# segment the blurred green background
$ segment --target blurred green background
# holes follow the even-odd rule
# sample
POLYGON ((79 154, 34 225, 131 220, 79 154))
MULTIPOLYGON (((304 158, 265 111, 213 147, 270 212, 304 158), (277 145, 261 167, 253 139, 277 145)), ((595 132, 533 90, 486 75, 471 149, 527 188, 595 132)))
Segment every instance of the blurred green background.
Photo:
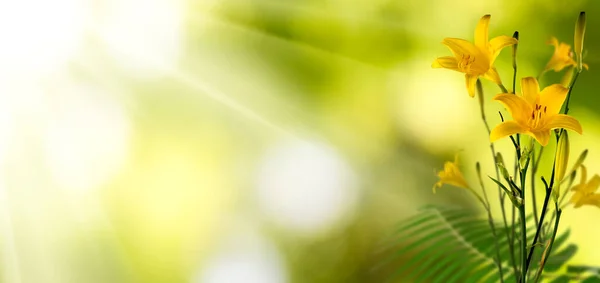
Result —
MULTIPOLYGON (((554 51, 546 42, 552 35, 572 45, 574 24, 579 11, 586 10, 588 20, 585 47, 590 70, 580 76, 571 101, 571 114, 581 120, 585 135, 572 135, 573 155, 589 147, 587 165, 591 174, 600 171, 600 152, 593 146, 600 142, 598 81, 600 5, 593 1, 287 0, 28 0, 0 3, 0 167, 0 228, 1 282, 205 282, 210 283, 249 282, 382 282, 392 270, 378 267, 390 251, 382 250, 382 243, 394 230, 394 225, 428 204, 480 208, 466 190, 445 187, 431 194, 436 172, 459 151, 466 178, 475 184, 474 163, 480 160, 487 175, 493 172, 485 129, 479 118, 478 100, 469 98, 460 73, 430 68, 434 58, 451 54, 440 42, 445 37, 472 39, 474 27, 482 14, 491 14, 490 36, 519 34, 519 76, 537 76, 554 51)), ((575 263, 600 264, 597 248, 599 210, 592 207, 565 211, 560 227, 572 229, 572 240, 580 246, 575 263)), ((496 63, 505 85, 511 86, 510 48, 505 49, 496 63)), ((500 90, 485 80, 486 108, 492 114, 502 109, 490 100, 500 90)), ((557 83, 563 74, 548 73, 540 84, 557 83)), ((510 143, 503 139, 496 146, 510 153, 510 143)), ((490 114, 492 126, 500 119, 490 114)), ((548 176, 548 165, 540 172, 548 176)))

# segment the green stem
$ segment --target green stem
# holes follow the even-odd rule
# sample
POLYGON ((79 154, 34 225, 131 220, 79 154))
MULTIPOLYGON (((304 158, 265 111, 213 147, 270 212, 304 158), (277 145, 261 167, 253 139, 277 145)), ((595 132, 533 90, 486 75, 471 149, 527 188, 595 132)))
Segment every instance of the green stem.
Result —
POLYGON ((503 219, 504 224, 509 244, 509 250, 511 263, 512 263, 515 276, 516 276, 518 270, 517 268, 515 255, 514 248, 514 206, 511 206, 513 210, 513 214, 511 226, 511 229, 509 229, 506 216, 505 207, 504 208, 505 192, 500 192, 504 194, 502 194, 501 200, 503 219), (512 229, 512 234, 511 232, 512 229))
POLYGON ((570 87, 569 88, 566 100, 564 113, 565 115, 568 114, 569 108, 569 104, 572 91, 573 88, 581 71, 577 71, 579 72, 576 72, 570 87))
POLYGON ((535 177, 537 162, 536 164, 535 153, 535 147, 536 146, 532 147, 532 161, 531 159, 532 164, 531 183, 532 204, 534 217, 535 225, 538 226, 538 216, 537 205, 536 200, 537 200, 536 196, 535 187, 535 177))
POLYGON ((536 232, 534 236, 533 243, 530 249, 528 254, 526 267, 528 270, 533 254, 534 250, 536 246, 542 227, 546 213, 548 203, 552 192, 552 188, 550 187, 551 188, 546 188, 546 194, 542 208, 540 218, 538 223, 536 232))
MULTIPOLYGON (((512 207, 511 222, 511 241, 510 245, 514 248, 512 249, 515 250, 516 234, 516 208, 514 205, 510 207, 512 207)), ((516 263, 516 259, 513 255, 513 259, 516 263)), ((519 272, 515 273, 515 276, 518 276, 519 272)))
MULTIPOLYGON (((483 88, 479 79, 477 82, 477 87, 480 95, 478 99, 481 99, 480 103, 480 107, 481 117, 486 129, 489 137, 491 130, 485 114, 483 100, 483 88)), ((494 237, 496 240, 496 246, 498 253, 498 258, 499 268, 501 276, 501 280, 503 281, 501 260, 500 259, 498 243, 496 238, 496 234, 491 213, 489 209, 489 201, 486 193, 483 188, 483 184, 480 178, 481 185, 484 192, 484 196, 487 202, 488 206, 488 214, 490 221, 490 225, 493 231, 494 237)), ((505 196, 504 192, 499 185, 497 187, 498 191, 502 214, 506 233, 508 238, 510 239, 509 229, 508 229, 504 202, 505 196)), ((490 142, 490 149, 492 156, 493 161, 496 175, 496 180, 500 180, 500 176, 498 167, 496 164, 496 153, 494 144, 490 142)), ((509 251, 511 255, 511 260, 514 270, 515 275, 517 271, 517 269, 514 255, 514 251, 512 245, 509 246, 509 251)))
POLYGON ((503 93, 510 93, 502 83, 498 84, 499 87, 503 93))
POLYGON ((502 283, 504 282, 504 278, 501 258, 500 255, 500 249, 497 236, 495 227, 490 207, 490 203, 484 185, 480 172, 481 173, 479 161, 477 164, 477 171, 480 184, 486 204, 485 202, 484 206, 488 215, 488 222, 491 229, 495 244, 496 252, 496 263, 499 271, 500 279, 502 283))
POLYGON ((522 283, 526 282, 526 245, 527 244, 526 233, 525 205, 523 203, 523 205, 519 207, 521 230, 521 258, 522 262, 521 277, 520 282, 523 282, 522 283))
MULTIPOLYGON (((509 247, 513 247, 512 259, 515 264, 515 269, 516 271, 516 260, 514 254, 515 232, 516 228, 515 224, 516 212, 516 205, 511 206, 512 210, 511 217, 511 237, 509 237, 509 247)), ((509 136, 515 148, 517 158, 515 160, 514 171, 513 176, 516 176, 519 165, 520 158, 521 156, 520 151, 520 147, 512 136, 509 136)), ((500 111, 499 114, 502 122, 504 122, 504 119, 500 111)), ((514 271, 515 276, 518 276, 518 272, 514 271)), ((511 179, 506 181, 511 185, 511 179)), ((519 172, 522 180, 522 175, 520 169, 519 172)), ((521 250, 521 254, 523 253, 521 250)))
POLYGON ((536 78, 537 82, 538 80, 538 83, 541 78, 546 72, 546 70, 542 70, 544 71, 540 72, 536 78))
POLYGON ((545 257, 542 259, 540 268, 539 268, 535 278, 535 282, 538 282, 543 271, 545 264, 547 260, 546 259, 551 255, 553 244, 555 240, 556 237, 562 211, 558 206, 558 205, 555 201, 556 220, 555 218, 554 228, 551 240, 548 248, 545 254, 545 257))
POLYGON ((526 204, 525 191, 526 175, 530 160, 528 156, 525 166, 520 170, 521 192, 522 204, 519 208, 521 227, 521 267, 522 265, 521 274, 521 278, 520 282, 525 283, 527 275, 527 263, 526 265, 527 257, 527 253, 526 249, 527 243, 527 238, 526 223, 525 210, 526 204))
POLYGON ((537 172, 538 167, 540 163, 541 158, 545 147, 541 147, 540 151, 539 152, 538 156, 534 164, 532 164, 533 168, 532 167, 533 172, 537 172))

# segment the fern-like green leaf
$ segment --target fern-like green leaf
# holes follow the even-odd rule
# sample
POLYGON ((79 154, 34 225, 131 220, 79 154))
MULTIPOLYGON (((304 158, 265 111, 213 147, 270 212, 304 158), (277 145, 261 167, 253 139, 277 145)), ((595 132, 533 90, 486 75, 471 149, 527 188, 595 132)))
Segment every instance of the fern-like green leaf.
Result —
MULTIPOLYGON (((421 210, 419 214, 400 224, 390 239, 386 242, 385 247, 382 251, 388 255, 380 266, 393 271, 389 278, 390 282, 404 282, 408 280, 416 282, 499 282, 501 278, 498 271, 496 243, 487 219, 478 213, 464 209, 453 209, 429 207, 421 210)), ((562 281, 563 277, 555 276, 547 276, 548 272, 559 270, 575 254, 577 247, 572 244, 566 244, 569 236, 569 230, 557 236, 553 247, 552 254, 547 261, 544 271, 544 278, 562 281)), ((504 282, 514 282, 516 278, 513 266, 510 260, 509 239, 503 224, 495 222, 504 282)), ((535 249, 530 268, 531 272, 530 276, 534 276, 539 264, 544 249, 540 247, 535 249)), ((533 216, 527 217, 528 241, 532 240, 536 229, 534 224, 533 216)), ((515 258, 520 259, 518 238, 519 233, 517 228, 514 248, 515 258)), ((571 280, 572 276, 565 279, 571 280)))

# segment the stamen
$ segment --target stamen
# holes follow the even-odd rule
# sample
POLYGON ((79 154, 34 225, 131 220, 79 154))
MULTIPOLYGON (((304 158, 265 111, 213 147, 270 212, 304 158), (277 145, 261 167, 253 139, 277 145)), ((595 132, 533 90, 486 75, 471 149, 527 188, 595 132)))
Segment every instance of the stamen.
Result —
POLYGON ((469 54, 462 54, 461 57, 461 59, 458 65, 459 69, 464 72, 467 73, 469 73, 471 64, 475 61, 475 58, 469 54))
POLYGON ((531 114, 530 125, 533 128, 537 128, 542 122, 543 117, 547 111, 547 106, 544 106, 540 104, 535 104, 535 106, 531 114))

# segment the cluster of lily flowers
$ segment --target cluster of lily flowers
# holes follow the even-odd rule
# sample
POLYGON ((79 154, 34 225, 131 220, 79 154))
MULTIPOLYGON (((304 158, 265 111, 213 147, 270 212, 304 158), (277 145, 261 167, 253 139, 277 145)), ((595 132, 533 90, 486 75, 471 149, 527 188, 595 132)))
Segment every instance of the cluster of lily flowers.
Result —
MULTIPOLYGON (((526 77, 521 79, 521 94, 516 94, 514 90, 510 93, 503 84, 494 63, 501 50, 513 45, 513 63, 516 77, 516 47, 518 43, 518 32, 513 36, 502 35, 489 39, 490 14, 483 16, 479 21, 475 30, 473 43, 463 39, 453 38, 446 38, 441 42, 449 48, 453 56, 438 57, 433 63, 431 67, 449 69, 465 74, 466 86, 469 96, 474 97, 478 88, 480 103, 484 103, 480 81, 481 77, 498 85, 502 91, 491 99, 499 102, 506 108, 513 119, 504 121, 489 131, 489 138, 491 143, 503 138, 510 137, 518 151, 525 152, 524 146, 515 144, 515 137, 522 135, 529 136, 543 147, 547 146, 554 131, 557 142, 557 151, 555 157, 555 169, 559 170, 553 174, 559 184, 563 181, 568 161, 568 137, 565 130, 569 130, 582 134, 582 126, 577 119, 567 114, 571 91, 578 75, 584 69, 588 70, 588 65, 582 62, 583 44, 585 29, 585 13, 582 12, 577 22, 575 33, 574 52, 571 51, 571 46, 552 37, 547 43, 554 46, 554 53, 545 67, 538 77, 526 77), (561 83, 549 85, 540 90, 538 78, 548 71, 560 72, 567 69, 561 83)), ((581 182, 570 189, 573 193, 569 202, 575 206, 592 205, 600 207, 600 193, 596 192, 600 184, 600 176, 596 174, 588 181, 587 171, 580 158, 572 172, 572 178, 579 169, 581 176, 581 182)), ((445 162, 443 170, 438 173, 439 180, 434 186, 434 191, 445 184, 470 190, 481 199, 465 179, 460 169, 457 158, 452 162, 445 162)), ((558 196, 560 186, 555 186, 553 193, 558 196)), ((502 166, 494 153, 497 166, 502 166)), ((485 117, 482 104, 481 105, 482 116, 485 117)))
MULTIPOLYGON (((587 170, 583 163, 587 154, 586 149, 576 161, 571 170, 567 172, 570 148, 568 130, 582 135, 583 130, 579 121, 568 114, 571 94, 578 77, 588 66, 582 62, 585 28, 585 12, 581 12, 575 26, 574 52, 571 52, 571 46, 552 37, 549 42, 554 48, 554 53, 539 76, 521 78, 520 95, 515 92, 517 71, 516 57, 519 35, 516 31, 512 37, 503 35, 489 39, 490 14, 483 16, 477 24, 473 43, 463 39, 446 38, 441 42, 449 48, 453 56, 440 57, 433 62, 432 67, 449 69, 465 74, 467 93, 472 97, 478 94, 481 116, 489 135, 490 149, 495 165, 496 177, 488 176, 498 187, 498 197, 511 254, 510 260, 513 266, 513 274, 519 278, 518 282, 525 283, 528 278, 535 248, 543 248, 543 254, 536 272, 535 281, 539 280, 557 234, 560 218, 565 206, 572 203, 575 208, 585 205, 600 206, 600 176, 596 174, 591 179, 587 180, 587 170), (511 115, 512 120, 505 120, 500 111, 501 123, 490 129, 485 112, 482 78, 497 84, 502 91, 491 99, 501 103, 511 115), (550 175, 540 174, 545 187, 544 203, 538 215, 535 193, 535 176, 544 151, 553 136, 557 139, 552 170, 550 175), (502 82, 494 63, 503 48, 512 46, 512 62, 513 70, 512 91, 508 91, 502 82), (494 142, 509 137, 515 150, 514 176, 510 175, 500 152, 496 152, 494 142), (540 90, 538 78, 549 71, 560 72, 567 69, 560 83, 549 85, 540 90), (536 228, 535 234, 531 242, 527 234, 526 202, 530 197, 536 228), (507 220, 504 200, 507 196, 511 200, 513 216, 510 224, 507 220), (567 204, 563 204, 568 193, 561 194, 561 187, 570 187, 571 197, 567 204), (551 197, 555 209, 550 221, 546 217, 551 197), (520 245, 519 269, 514 255, 514 245, 520 245), (516 240, 514 234, 517 223, 519 227, 521 239, 516 240), (578 171, 581 176, 580 183, 572 187, 578 171), (531 193, 525 193, 529 177, 531 193), (514 219, 518 210, 518 223, 514 219), (512 237, 507 230, 512 229, 512 237), (553 232, 547 230, 552 227, 553 232)), ((489 200, 481 174, 481 166, 477 162, 476 167, 483 196, 479 195, 465 179, 456 159, 452 162, 446 162, 442 171, 438 173, 439 181, 433 186, 433 191, 445 184, 467 189, 478 199, 486 210, 491 231, 496 241, 497 255, 495 261, 502 281, 503 268, 499 244, 489 200)))

